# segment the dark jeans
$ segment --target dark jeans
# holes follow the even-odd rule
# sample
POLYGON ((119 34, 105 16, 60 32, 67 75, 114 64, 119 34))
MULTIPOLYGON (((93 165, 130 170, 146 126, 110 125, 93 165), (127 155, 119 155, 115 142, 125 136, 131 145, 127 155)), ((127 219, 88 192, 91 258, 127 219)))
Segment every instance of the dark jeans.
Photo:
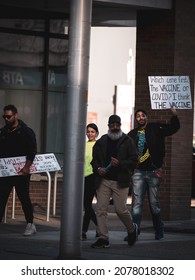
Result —
POLYGON ((96 215, 92 206, 92 202, 96 192, 95 187, 95 179, 94 174, 88 175, 90 176, 85 177, 84 188, 84 210, 83 225, 82 230, 83 232, 87 232, 89 225, 91 219, 93 221, 96 226, 97 224, 97 222, 96 215))
POLYGON ((11 191, 14 186, 19 199, 22 205, 22 207, 25 217, 27 223, 33 223, 33 207, 30 199, 29 190, 30 176, 12 176, 10 177, 6 177, 0 178, 0 222, 1 222, 4 216, 5 208, 11 191))

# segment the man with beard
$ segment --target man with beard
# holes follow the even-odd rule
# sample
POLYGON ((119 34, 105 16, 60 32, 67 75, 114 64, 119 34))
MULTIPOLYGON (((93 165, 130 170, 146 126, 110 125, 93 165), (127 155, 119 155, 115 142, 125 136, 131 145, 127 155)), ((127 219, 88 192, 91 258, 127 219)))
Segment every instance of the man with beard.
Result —
POLYGON ((118 216, 127 229, 128 235, 128 245, 131 246, 136 242, 137 236, 137 225, 132 222, 132 218, 126 204, 127 200, 130 183, 131 175, 137 163, 137 156, 136 147, 132 139, 122 132, 121 127, 121 120, 119 116, 115 115, 110 115, 108 122, 109 129, 107 134, 103 135, 99 140, 97 140, 93 148, 93 158, 91 163, 97 180, 97 219, 99 238, 92 246, 92 248, 109 248, 109 240, 107 222, 107 216, 108 206, 110 202, 110 198, 112 197, 116 212, 118 216))
MULTIPOLYGON (((164 227, 163 223, 161 219, 161 211, 158 198, 160 184, 162 177, 162 171, 163 159, 165 155, 165 137, 170 136, 178 131, 180 127, 180 123, 178 118, 176 109, 172 108, 171 111, 172 116, 169 123, 162 123, 158 122, 154 123, 148 123, 147 115, 145 111, 141 109, 136 110, 135 115, 135 120, 137 123, 137 127, 130 131, 128 134, 134 141, 136 145, 138 151, 138 155, 139 161, 138 165, 134 171, 132 178, 132 214, 133 220, 138 226, 138 235, 140 232, 140 225, 142 216, 143 204, 145 193, 148 195, 149 205, 152 217, 153 225, 155 232, 155 239, 158 240, 162 239, 164 236, 164 227)), ((128 236, 124 239, 127 240, 128 236)))
POLYGON ((33 161, 37 151, 37 147, 35 134, 32 129, 27 126, 23 121, 18 119, 18 115, 17 108, 13 105, 6 105, 4 109, 3 119, 5 120, 5 126, 0 129, 0 157, 2 158, 22 156, 26 156, 26 161, 24 167, 19 171, 18 176, 2 177, 0 179, 0 223, 2 221, 4 214, 7 201, 10 193, 13 187, 14 186, 19 199, 22 205, 22 207, 25 217, 27 225, 24 234, 25 236, 29 236, 36 233, 36 228, 33 222, 33 207, 30 198, 29 192, 30 174, 30 167, 33 161))

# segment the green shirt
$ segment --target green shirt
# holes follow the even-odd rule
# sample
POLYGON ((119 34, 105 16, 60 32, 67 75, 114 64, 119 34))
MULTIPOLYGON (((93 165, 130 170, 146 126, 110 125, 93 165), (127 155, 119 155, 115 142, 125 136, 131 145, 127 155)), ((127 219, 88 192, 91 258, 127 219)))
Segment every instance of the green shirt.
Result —
POLYGON ((92 153, 93 147, 95 143, 95 141, 88 141, 87 143, 86 141, 85 156, 85 162, 84 175, 85 177, 90 175, 93 174, 93 170, 91 164, 90 164, 92 160, 92 153))

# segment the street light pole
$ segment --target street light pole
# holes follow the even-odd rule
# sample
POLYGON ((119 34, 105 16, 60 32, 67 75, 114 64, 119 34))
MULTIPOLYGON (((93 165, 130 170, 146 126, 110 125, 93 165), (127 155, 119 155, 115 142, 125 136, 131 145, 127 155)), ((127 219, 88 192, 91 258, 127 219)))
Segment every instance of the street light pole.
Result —
POLYGON ((70 0, 70 14, 69 37, 68 71, 68 80, 66 100, 65 104, 64 127, 65 134, 64 153, 63 176, 62 205, 60 238, 59 259, 80 259, 80 240, 82 217, 83 196, 84 174, 84 163, 85 145, 86 139, 85 137, 86 127, 88 84, 89 61, 90 43, 91 15, 92 11, 92 0, 70 0))

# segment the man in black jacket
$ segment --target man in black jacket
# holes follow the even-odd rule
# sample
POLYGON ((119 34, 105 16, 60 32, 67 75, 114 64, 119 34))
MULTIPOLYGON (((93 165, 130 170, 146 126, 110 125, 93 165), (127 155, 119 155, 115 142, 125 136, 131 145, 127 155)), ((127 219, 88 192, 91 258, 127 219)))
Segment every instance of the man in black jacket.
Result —
POLYGON ((122 132, 121 127, 121 121, 120 117, 116 115, 112 115, 109 119, 108 124, 109 129, 107 134, 103 135, 99 140, 97 140, 93 148, 93 158, 91 163, 93 168, 93 172, 95 173, 97 182, 97 214, 96 212, 99 238, 92 246, 94 248, 105 248, 109 247, 109 241, 107 223, 107 212, 111 197, 112 197, 116 212, 118 216, 127 229, 128 235, 128 243, 130 247, 136 242, 137 234, 137 225, 133 224, 131 215, 127 208, 126 201, 127 203, 128 191, 132 173, 137 163, 137 156, 135 144, 127 135, 122 132))
POLYGON ((164 236, 164 227, 163 223, 161 219, 161 211, 158 198, 160 184, 162 177, 162 169, 163 161, 165 154, 165 137, 170 136, 178 131, 180 127, 180 123, 175 109, 171 109, 172 116, 168 124, 156 122, 157 123, 148 123, 147 115, 145 111, 141 109, 137 109, 135 113, 135 119, 138 125, 135 129, 131 130, 128 134, 134 141, 136 145, 138 153, 139 162, 136 168, 132 177, 132 197, 133 195, 132 204, 132 212, 133 220, 138 226, 138 235, 140 232, 140 226, 142 215, 144 196, 147 191, 148 197, 150 210, 152 215, 153 225, 155 232, 155 239, 158 240, 162 239, 164 236))
POLYGON ((26 161, 24 167, 19 171, 18 176, 2 177, 0 179, 0 222, 2 221, 4 214, 7 201, 10 193, 13 187, 14 186, 19 199, 20 200, 27 224, 24 234, 26 236, 36 233, 36 228, 33 222, 33 208, 30 197, 29 193, 30 173, 30 167, 33 161, 37 151, 37 147, 35 134, 32 129, 27 126, 23 121, 18 119, 18 115, 17 108, 13 105, 8 105, 4 107, 4 113, 3 117, 5 121, 5 126, 0 129, 0 157, 2 158, 22 156, 26 156, 26 161))

